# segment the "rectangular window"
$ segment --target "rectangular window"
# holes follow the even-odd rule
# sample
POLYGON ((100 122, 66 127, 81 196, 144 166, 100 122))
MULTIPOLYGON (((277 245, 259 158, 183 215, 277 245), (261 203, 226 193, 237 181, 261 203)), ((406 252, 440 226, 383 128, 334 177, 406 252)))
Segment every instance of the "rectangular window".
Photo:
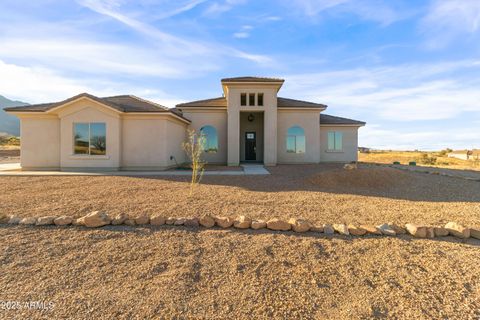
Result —
POLYGON ((258 106, 262 106, 264 105, 263 98, 263 93, 258 93, 257 98, 257 102, 258 106))
POLYGON ((241 100, 240 102, 241 106, 246 106, 247 100, 247 94, 245 93, 241 93, 241 97, 240 95, 241 100))
POLYGON ((106 155, 106 123, 74 123, 74 154, 99 155, 106 155))
POLYGON ((329 132, 328 133, 328 150, 337 151, 342 151, 343 149, 343 133, 341 132, 337 132, 331 131, 329 132))
POLYGON ((254 93, 250 93, 249 96, 249 106, 255 106, 255 95, 254 93))
POLYGON ((297 135, 299 136, 287 136, 287 153, 305 153, 305 148, 306 144, 305 141, 305 136, 301 135, 297 135))

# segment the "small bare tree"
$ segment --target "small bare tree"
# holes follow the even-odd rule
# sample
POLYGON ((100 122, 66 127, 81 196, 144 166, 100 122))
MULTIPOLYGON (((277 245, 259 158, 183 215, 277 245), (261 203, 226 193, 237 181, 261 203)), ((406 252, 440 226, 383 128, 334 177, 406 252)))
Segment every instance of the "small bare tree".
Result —
POLYGON ((201 133, 197 134, 194 130, 188 130, 188 137, 186 141, 182 143, 182 147, 191 161, 192 175, 190 189, 190 197, 193 193, 195 188, 200 182, 203 175, 204 171, 205 162, 201 158, 201 157, 205 149, 206 136, 201 133))

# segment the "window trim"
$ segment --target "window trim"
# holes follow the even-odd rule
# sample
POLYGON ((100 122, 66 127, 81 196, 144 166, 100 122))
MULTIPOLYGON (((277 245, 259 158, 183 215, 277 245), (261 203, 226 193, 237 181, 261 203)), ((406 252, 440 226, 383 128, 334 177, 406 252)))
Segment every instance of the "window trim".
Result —
POLYGON ((88 158, 103 159, 107 159, 111 158, 107 155, 107 123, 105 122, 73 122, 72 125, 72 153, 70 157, 70 159, 83 159, 88 158), (103 124, 105 127, 105 154, 91 154, 91 124, 103 124), (88 153, 75 153, 75 126, 78 124, 88 124, 88 153))
POLYGON ((344 152, 343 145, 343 140, 344 135, 343 131, 328 131, 327 134, 327 152, 335 152, 340 153, 344 152), (340 133, 341 135, 341 146, 343 146, 339 149, 336 148, 337 142, 337 134, 340 133), (333 134, 333 139, 334 137, 333 144, 333 149, 330 148, 329 141, 329 136, 332 132, 333 134))
POLYGON ((287 129, 286 140, 285 139, 286 153, 289 154, 306 154, 306 148, 307 150, 306 143, 306 139, 305 130, 302 126, 298 125, 293 125, 287 129), (305 149, 303 152, 298 152, 297 149, 297 137, 303 137, 304 141, 304 145, 305 149), (288 149, 288 139, 290 138, 294 138, 294 143, 295 151, 293 152, 289 152, 288 149), (303 131, 303 135, 295 135, 289 134, 289 130, 293 128, 299 128, 303 131))

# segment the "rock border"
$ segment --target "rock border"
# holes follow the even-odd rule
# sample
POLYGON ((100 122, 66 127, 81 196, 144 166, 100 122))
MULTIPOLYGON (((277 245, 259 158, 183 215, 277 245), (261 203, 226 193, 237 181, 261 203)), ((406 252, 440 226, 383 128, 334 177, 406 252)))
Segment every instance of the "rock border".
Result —
POLYGON ((0 224, 39 226, 53 225, 58 226, 82 226, 90 228, 97 228, 109 225, 143 226, 147 225, 158 226, 164 225, 183 226, 189 228, 212 228, 216 226, 222 229, 232 228, 258 230, 265 229, 282 232, 288 231, 296 233, 303 233, 307 232, 320 233, 327 235, 339 234, 339 235, 360 237, 373 235, 390 237, 408 234, 416 238, 436 238, 450 235, 462 239, 472 238, 480 239, 480 228, 469 228, 455 222, 449 222, 443 226, 436 226, 408 223, 403 226, 392 223, 385 223, 377 226, 371 225, 343 224, 314 224, 305 219, 293 218, 286 220, 275 218, 268 220, 255 220, 243 215, 235 217, 206 215, 199 217, 165 217, 161 215, 151 215, 144 214, 134 217, 122 214, 112 218, 105 211, 94 211, 84 216, 76 219, 70 216, 46 216, 36 218, 32 217, 22 218, 15 216, 0 215, 0 224))

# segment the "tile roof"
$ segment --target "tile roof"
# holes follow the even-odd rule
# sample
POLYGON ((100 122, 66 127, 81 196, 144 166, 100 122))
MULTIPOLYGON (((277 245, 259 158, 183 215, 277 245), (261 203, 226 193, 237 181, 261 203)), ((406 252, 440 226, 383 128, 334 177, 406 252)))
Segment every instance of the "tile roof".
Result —
POLYGON ((223 83, 228 82, 280 82, 284 83, 284 79, 277 78, 263 77, 245 76, 243 77, 239 77, 225 78, 221 79, 222 84, 223 83))
POLYGON ((181 117, 186 120, 189 119, 184 118, 178 112, 173 112, 166 107, 150 101, 131 95, 125 95, 106 97, 100 98, 87 93, 82 93, 80 94, 65 100, 58 102, 39 104, 15 107, 10 107, 4 108, 5 111, 18 112, 45 112, 56 107, 63 105, 82 97, 86 97, 115 109, 121 112, 128 113, 137 112, 141 113, 143 112, 148 113, 152 112, 159 113, 173 113, 176 115, 181 117))
MULTIPOLYGON (((301 108, 319 108, 324 109, 328 107, 326 105, 317 103, 299 100, 277 97, 277 106, 281 108, 283 107, 296 108, 294 107, 301 108)), ((227 102, 225 97, 219 97, 210 99, 200 100, 178 104, 176 108, 189 107, 227 107, 227 102)))
POLYGON ((320 124, 337 125, 358 125, 362 126, 366 124, 366 122, 359 121, 346 118, 338 117, 325 114, 321 113, 320 116, 320 124))
POLYGON ((326 109, 327 105, 311 102, 301 100, 297 100, 288 98, 277 97, 277 107, 287 107, 308 108, 319 108, 326 109))

